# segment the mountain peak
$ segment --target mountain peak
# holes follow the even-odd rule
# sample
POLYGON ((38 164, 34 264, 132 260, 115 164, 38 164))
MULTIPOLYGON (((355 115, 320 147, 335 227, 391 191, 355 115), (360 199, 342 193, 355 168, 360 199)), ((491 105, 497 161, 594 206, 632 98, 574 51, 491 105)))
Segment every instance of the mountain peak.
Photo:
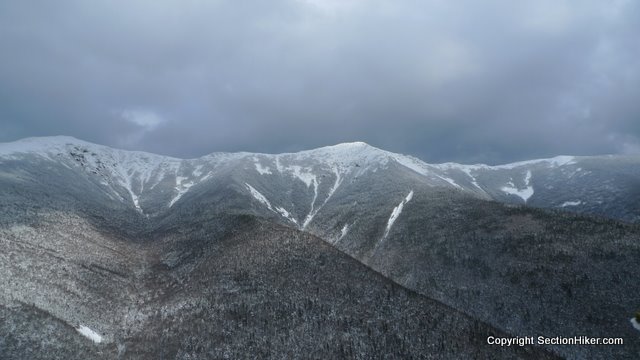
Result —
POLYGON ((348 147, 372 147, 372 146, 364 142, 360 141, 356 141, 352 142, 348 142, 340 143, 333 146, 348 147))
POLYGON ((319 158, 329 163, 358 162, 368 163, 375 162, 385 162, 392 153, 386 151, 372 146, 364 142, 358 141, 354 142, 341 143, 334 145, 322 147, 310 150, 301 151, 296 153, 286 154, 281 154, 281 156, 291 156, 304 158, 309 157, 319 158))
POLYGON ((0 155, 7 155, 15 153, 40 152, 46 152, 46 151, 58 149, 69 144, 82 145, 93 145, 93 144, 80 140, 70 136, 50 136, 46 137, 31 137, 25 138, 12 142, 0 143, 0 155))
POLYGON ((47 145, 55 144, 76 143, 88 143, 84 141, 71 136, 61 135, 57 135, 55 136, 30 137, 20 139, 12 142, 2 143, 2 145, 15 144, 30 144, 34 145, 38 144, 47 145))
POLYGON ((348 142, 340 143, 333 145, 325 146, 313 149, 300 151, 300 153, 308 152, 323 151, 344 151, 346 152, 353 151, 374 150, 383 151, 364 142, 360 141, 356 141, 354 142, 348 142))

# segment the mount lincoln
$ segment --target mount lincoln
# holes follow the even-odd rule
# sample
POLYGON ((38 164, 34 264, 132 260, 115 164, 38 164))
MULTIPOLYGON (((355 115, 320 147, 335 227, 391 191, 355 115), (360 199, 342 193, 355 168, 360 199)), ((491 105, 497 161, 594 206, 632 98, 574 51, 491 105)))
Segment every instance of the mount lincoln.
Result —
POLYGON ((637 358, 640 354, 640 338, 632 316, 640 306, 640 266, 640 157, 626 156, 558 157, 497 166, 425 163, 413 157, 382 151, 359 141, 290 154, 216 153, 188 160, 109 148, 68 137, 48 137, 0 144, 0 247, 0 350, 10 358, 82 357, 89 352, 97 358, 142 358, 281 357, 550 358, 637 358), (623 346, 550 345, 545 347, 500 348, 485 344, 490 333, 502 336, 586 336, 624 338, 623 346))

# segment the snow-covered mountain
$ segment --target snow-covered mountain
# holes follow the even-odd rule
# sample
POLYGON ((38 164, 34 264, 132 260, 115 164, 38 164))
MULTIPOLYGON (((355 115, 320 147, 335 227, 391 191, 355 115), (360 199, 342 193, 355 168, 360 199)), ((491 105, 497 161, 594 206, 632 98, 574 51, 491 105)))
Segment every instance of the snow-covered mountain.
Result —
POLYGON ((379 170, 387 170, 392 163, 399 163, 422 174, 422 182, 435 186, 460 188, 450 179, 442 176, 438 169, 427 170, 427 165, 408 157, 383 151, 360 142, 341 144, 298 153, 273 155, 245 153, 215 153, 196 159, 179 159, 140 152, 123 151, 89 143, 68 137, 52 137, 48 138, 32 138, 0 145, 0 164, 29 160, 50 166, 60 165, 78 172, 112 199, 127 203, 144 215, 157 215, 173 207, 183 196, 222 177, 231 176, 250 195, 266 209, 280 215, 283 219, 300 228, 306 228, 343 183, 352 183, 360 177, 374 174, 379 170), (278 195, 266 197, 263 193, 283 193, 289 193, 285 197, 278 195))
MULTIPOLYGON (((86 142, 70 137, 30 138, 0 145, 0 169, 28 160, 41 166, 62 166, 78 174, 110 199, 128 204, 145 216, 157 216, 169 210, 190 194, 196 194, 226 178, 233 179, 257 205, 279 217, 290 225, 306 230, 319 213, 340 194, 345 195, 373 179, 389 176, 393 179, 388 185, 392 187, 412 185, 453 190, 482 199, 547 208, 553 208, 606 216, 634 222, 640 220, 640 157, 622 156, 577 157, 565 156, 500 165, 427 164, 413 157, 384 151, 361 142, 347 143, 291 154, 215 153, 195 159, 180 159, 141 152, 125 151, 86 142)), ((405 195, 413 190, 407 187, 405 195)))
MULTIPOLYGON (((104 231, 111 234, 107 255, 98 255, 97 269, 116 267, 117 275, 136 270, 136 248, 154 244, 162 248, 144 252, 145 262, 160 261, 156 269, 170 269, 179 278, 193 272, 215 252, 221 240, 236 233, 228 218, 249 216, 317 237, 400 284, 512 334, 564 335, 584 332, 594 336, 629 336, 636 333, 627 320, 635 308, 640 285, 624 280, 640 277, 640 268, 633 265, 640 254, 640 230, 634 223, 640 219, 640 157, 620 156, 573 157, 566 156, 501 165, 428 164, 413 157, 384 151, 360 142, 342 144, 289 154, 215 153, 195 159, 179 159, 140 152, 117 150, 68 137, 29 138, 0 146, 0 233, 14 245, 23 237, 42 239, 41 229, 60 235, 68 223, 83 238, 99 238, 104 231), (574 213, 601 215, 603 219, 579 216, 574 213)), ((598 347, 596 355, 620 358, 630 348, 638 352, 640 344, 629 340, 627 348, 598 347)), ((564 357, 583 358, 596 354, 584 349, 555 347, 564 357)), ((75 262, 82 260, 81 247, 63 248, 75 262)), ((59 295, 60 301, 49 309, 64 314, 65 296, 59 295)), ((3 283, 10 291, 25 292, 19 284, 3 283)), ((35 291, 22 299, 40 299, 35 291)), ((65 235, 63 243, 79 240, 65 235)), ((117 301, 127 304, 126 295, 117 301)))
POLYGON ((485 192, 489 198, 501 202, 527 205, 536 207, 568 210, 577 212, 604 216, 637 223, 640 219, 640 156, 607 155, 605 156, 559 156, 552 158, 526 161, 497 166, 477 165, 463 165, 450 163, 435 165, 449 177, 469 188, 469 183, 485 192))

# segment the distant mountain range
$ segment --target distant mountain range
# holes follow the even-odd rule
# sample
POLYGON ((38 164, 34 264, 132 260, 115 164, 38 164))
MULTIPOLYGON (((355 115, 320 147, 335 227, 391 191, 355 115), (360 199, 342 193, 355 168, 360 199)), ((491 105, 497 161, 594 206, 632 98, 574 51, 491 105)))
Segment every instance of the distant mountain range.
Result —
POLYGON ((52 330, 50 344, 67 359, 91 350, 98 357, 248 357, 256 352, 273 357, 307 354, 311 357, 405 357, 466 358, 637 358, 640 354, 640 336, 629 320, 640 307, 640 225, 640 157, 614 155, 583 157, 565 156, 500 165, 427 164, 413 157, 384 151, 360 142, 343 144, 290 154, 217 153, 186 160, 145 153, 119 150, 67 137, 47 137, 0 144, 0 289, 0 314, 10 325, 0 326, 0 347, 10 348, 15 359, 33 347, 32 357, 47 358, 34 344, 44 342, 36 333, 39 326, 52 330), (576 336, 623 337, 624 345, 497 348, 485 344, 488 333, 528 336, 576 336), (75 326, 99 344, 87 343, 75 326))

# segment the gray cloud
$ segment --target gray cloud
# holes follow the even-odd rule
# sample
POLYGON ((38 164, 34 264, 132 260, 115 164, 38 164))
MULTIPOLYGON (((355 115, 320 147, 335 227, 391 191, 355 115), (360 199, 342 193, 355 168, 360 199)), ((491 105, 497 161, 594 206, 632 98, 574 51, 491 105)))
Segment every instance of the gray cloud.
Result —
POLYGON ((214 151, 286 152, 359 139, 389 150, 413 154, 429 161, 502 162, 561 154, 639 153, 640 147, 640 12, 640 2, 621 0, 451 1, 313 0, 247 1, 44 1, 5 1, 0 4, 0 142, 30 136, 65 134, 109 145, 185 157, 197 156, 214 151))

